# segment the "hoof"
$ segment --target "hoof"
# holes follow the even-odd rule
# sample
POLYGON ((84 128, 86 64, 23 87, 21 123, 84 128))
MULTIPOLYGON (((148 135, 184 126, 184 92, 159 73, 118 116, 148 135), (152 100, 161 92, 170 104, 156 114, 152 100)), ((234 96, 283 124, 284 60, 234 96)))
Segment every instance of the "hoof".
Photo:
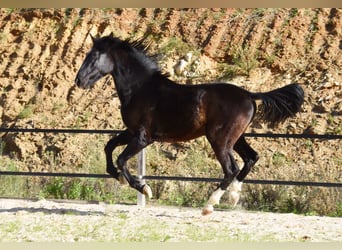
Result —
POLYGON ((143 194, 149 198, 149 199, 152 198, 152 191, 150 187, 146 184, 145 184, 143 188, 143 194))
POLYGON ((213 205, 206 205, 208 206, 204 207, 202 211, 202 215, 205 215, 203 216, 208 215, 212 213, 213 213, 214 209, 213 205))
POLYGON ((125 177, 120 173, 118 179, 121 185, 127 185, 128 183, 125 177))
POLYGON ((239 200, 240 196, 241 195, 237 192, 233 191, 229 193, 229 202, 231 203, 232 207, 235 207, 237 204, 239 200))
POLYGON ((240 182, 235 179, 234 179, 229 188, 230 189, 229 196, 229 200, 232 206, 235 207, 238 202, 240 198, 240 194, 242 189, 242 182, 240 182))

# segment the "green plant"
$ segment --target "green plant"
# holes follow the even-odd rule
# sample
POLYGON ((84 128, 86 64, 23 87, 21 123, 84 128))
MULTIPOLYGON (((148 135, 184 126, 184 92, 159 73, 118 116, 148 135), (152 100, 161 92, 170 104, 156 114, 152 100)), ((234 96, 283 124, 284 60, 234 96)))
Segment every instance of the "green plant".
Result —
POLYGON ((311 208, 309 200, 307 196, 306 188, 301 187, 297 187, 295 188, 291 188, 284 200, 282 201, 282 205, 280 209, 280 212, 284 212, 288 213, 288 212, 300 214, 307 214, 307 215, 311 214, 312 215, 316 213, 311 209, 311 208))
POLYGON ((46 185, 43 191, 43 194, 44 198, 54 198, 61 199, 65 198, 64 195, 64 186, 63 179, 60 177, 53 179, 52 182, 46 185))
POLYGON ((293 18, 298 15, 298 9, 296 8, 291 8, 290 12, 289 13, 290 18, 293 18))
POLYGON ((6 143, 3 141, 1 137, 0 138, 0 156, 2 156, 4 152, 5 146, 6 148, 6 143))
POLYGON ((274 63, 276 59, 276 56, 272 54, 270 55, 266 54, 265 57, 265 63, 267 67, 272 67, 272 66, 274 63))
POLYGON ((161 46, 160 50, 159 48, 159 53, 166 56, 173 55, 184 55, 191 51, 194 51, 194 56, 195 55, 197 55, 199 53, 193 50, 193 49, 190 45, 179 38, 175 36, 170 38, 161 46))
MULTIPOLYGON (((25 179, 19 176, 12 176, 0 175, 0 196, 3 197, 26 197, 24 196, 28 194, 28 188, 27 183, 25 179)), ((3 156, 1 152, 0 157, 0 171, 18 171, 18 161, 7 156, 3 156)), ((0 141, 0 148, 3 148, 4 144, 5 143, 0 141)))
POLYGON ((30 118, 33 114, 33 106, 31 105, 26 105, 18 115, 17 118, 19 119, 23 119, 30 118))
POLYGON ((305 46, 305 52, 307 53, 311 53, 313 46, 312 41, 313 43, 313 37, 314 39, 315 35, 318 31, 319 30, 318 25, 318 17, 317 12, 314 12, 313 15, 310 11, 310 13, 306 13, 307 15, 312 16, 311 22, 309 28, 309 33, 306 35, 305 40, 306 41, 305 46))
POLYGON ((223 19, 225 15, 225 11, 226 10, 222 9, 218 12, 210 12, 210 13, 212 16, 214 21, 217 22, 222 20, 222 17, 223 19))
POLYGON ((313 143, 312 139, 306 139, 305 142, 305 146, 308 148, 306 149, 312 150, 313 148, 313 143))
POLYGON ((282 203, 283 200, 286 200, 287 196, 286 187, 272 185, 268 186, 263 186, 259 185, 252 187, 250 185, 246 185, 244 191, 242 202, 245 207, 252 210, 258 210, 267 211, 278 212, 282 211, 283 204, 282 203))
POLYGON ((43 189, 38 196, 42 198, 65 199, 86 200, 90 201, 91 200, 101 201, 109 203, 136 203, 137 194, 136 191, 128 187, 120 187, 118 183, 111 180, 96 179, 92 180, 88 179, 74 179, 58 177, 57 178, 49 179, 45 181, 43 189), (108 181, 112 183, 108 186, 108 181), (120 192, 115 191, 119 190, 120 192))
POLYGON ((335 211, 332 212, 328 215, 335 217, 342 217, 342 202, 340 201, 338 201, 336 205, 336 207, 335 211))
POLYGON ((242 47, 238 46, 234 46, 232 50, 232 62, 236 67, 237 71, 239 74, 248 75, 250 71, 258 66, 258 61, 257 59, 258 55, 258 51, 254 48, 250 46, 246 46, 242 47))
POLYGON ((90 200, 95 197, 94 196, 94 189, 89 186, 88 187, 88 183, 78 179, 67 180, 60 177, 57 177, 47 184, 46 184, 42 194, 43 197, 48 198, 67 199, 90 200))
POLYGON ((239 70, 235 65, 231 65, 226 63, 219 63, 217 67, 217 71, 219 75, 218 78, 221 80, 225 81, 233 79, 237 74, 238 74, 239 70))
POLYGON ((207 200, 207 196, 202 194, 204 194, 205 193, 203 188, 200 188, 204 186, 204 184, 200 184, 195 186, 194 184, 182 182, 177 182, 175 191, 171 193, 167 196, 170 198, 166 201, 167 204, 172 205, 190 207, 202 207, 205 203, 207 200), (200 190, 201 192, 198 191, 200 190))
POLYGON ((0 32, 0 42, 6 41, 8 37, 9 36, 5 33, 4 32, 0 32))
POLYGON ((333 157, 332 159, 335 164, 339 166, 342 166, 342 157, 341 156, 339 157, 333 157))
POLYGON ((73 22, 73 28, 74 28, 79 25, 81 21, 81 17, 79 15, 73 22))
POLYGON ((64 107, 65 104, 62 102, 54 102, 53 105, 52 109, 52 113, 58 113, 62 111, 64 107))
POLYGON ((264 16, 267 10, 268 9, 262 8, 257 8, 253 9, 253 11, 252 16, 255 17, 259 17, 264 16))
POLYGON ((93 115, 90 112, 86 111, 84 113, 79 115, 76 120, 76 125, 75 125, 78 129, 78 127, 82 127, 82 125, 87 124, 87 123, 91 117, 93 115))
POLYGON ((281 166, 285 164, 287 160, 285 155, 279 152, 275 152, 272 157, 273 164, 277 166, 281 166))

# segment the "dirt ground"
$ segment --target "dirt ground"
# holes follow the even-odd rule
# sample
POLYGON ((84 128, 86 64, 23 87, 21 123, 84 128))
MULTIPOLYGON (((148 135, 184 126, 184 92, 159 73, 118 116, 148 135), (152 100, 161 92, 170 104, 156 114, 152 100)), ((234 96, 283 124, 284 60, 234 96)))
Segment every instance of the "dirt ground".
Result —
POLYGON ((208 216, 202 216, 200 209, 151 206, 141 207, 134 205, 126 205, 118 204, 112 205, 101 203, 97 204, 75 203, 67 203, 42 200, 36 201, 0 199, 0 242, 86 242, 90 241, 119 242, 216 242, 220 241, 241 242, 342 242, 342 218, 334 218, 314 216, 304 216, 292 214, 281 214, 257 212, 248 212, 241 209, 216 211, 208 216))

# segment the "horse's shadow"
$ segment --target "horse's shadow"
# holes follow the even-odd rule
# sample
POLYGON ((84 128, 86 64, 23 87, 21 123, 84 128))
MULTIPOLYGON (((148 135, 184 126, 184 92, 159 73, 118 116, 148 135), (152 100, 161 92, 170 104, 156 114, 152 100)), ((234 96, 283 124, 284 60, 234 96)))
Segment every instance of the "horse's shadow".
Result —
POLYGON ((99 211, 87 211, 75 209, 63 208, 44 208, 38 207, 40 208, 32 207, 15 207, 11 208, 6 208, 0 209, 0 213, 19 213, 23 212, 32 213, 55 214, 64 215, 79 215, 83 216, 94 215, 103 215, 106 213, 99 211))

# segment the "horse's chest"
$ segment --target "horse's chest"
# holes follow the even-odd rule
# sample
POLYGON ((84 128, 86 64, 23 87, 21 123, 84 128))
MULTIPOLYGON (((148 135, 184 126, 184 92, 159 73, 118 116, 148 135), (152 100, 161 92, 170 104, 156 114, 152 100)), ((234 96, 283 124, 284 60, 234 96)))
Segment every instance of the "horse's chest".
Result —
POLYGON ((125 106, 121 108, 121 113, 123 121, 127 128, 128 128, 132 130, 136 130, 140 128, 141 126, 145 126, 148 122, 150 118, 149 117, 149 105, 146 103, 133 103, 133 104, 125 106))

